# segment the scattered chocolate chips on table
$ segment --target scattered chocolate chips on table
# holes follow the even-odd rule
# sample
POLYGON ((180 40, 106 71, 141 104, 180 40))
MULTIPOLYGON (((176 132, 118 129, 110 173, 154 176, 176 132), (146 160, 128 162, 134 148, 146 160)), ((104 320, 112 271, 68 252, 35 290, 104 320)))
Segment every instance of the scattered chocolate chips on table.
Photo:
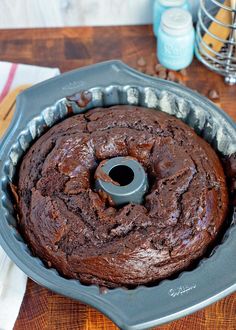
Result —
POLYGON ((156 63, 152 68, 148 67, 147 69, 147 61, 143 56, 137 59, 137 66, 138 70, 151 76, 158 77, 158 78, 167 80, 182 84, 182 85, 186 85, 185 81, 187 80, 187 70, 183 69, 179 71, 175 71, 167 69, 159 63, 156 63))

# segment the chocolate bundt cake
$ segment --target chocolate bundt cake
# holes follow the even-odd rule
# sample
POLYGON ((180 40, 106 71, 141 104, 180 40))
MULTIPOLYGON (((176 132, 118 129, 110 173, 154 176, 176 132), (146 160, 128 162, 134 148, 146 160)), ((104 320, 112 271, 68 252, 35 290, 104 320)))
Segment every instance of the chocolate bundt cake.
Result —
POLYGON ((114 287, 124 286, 131 287, 142 284, 154 283, 190 266, 196 259, 202 256, 215 239, 225 219, 228 206, 228 197, 225 177, 221 163, 212 147, 183 122, 163 112, 140 107, 118 105, 108 108, 99 108, 68 118, 51 128, 34 143, 24 157, 20 167, 18 186, 18 196, 19 228, 33 253, 65 277, 78 279, 83 283, 114 287), (102 161, 117 156, 129 156, 141 163, 148 176, 149 188, 142 205, 132 203, 116 207, 96 191, 94 175, 97 168, 102 161))

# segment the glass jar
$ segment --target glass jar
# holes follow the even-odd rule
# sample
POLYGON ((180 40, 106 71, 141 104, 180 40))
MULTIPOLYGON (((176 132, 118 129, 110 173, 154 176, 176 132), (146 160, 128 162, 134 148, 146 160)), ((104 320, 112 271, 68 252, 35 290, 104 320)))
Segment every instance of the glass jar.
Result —
POLYGON ((165 10, 170 9, 173 7, 178 7, 184 9, 189 10, 189 4, 187 0, 154 0, 153 13, 153 30, 156 37, 157 35, 161 19, 161 16, 165 10))
POLYGON ((194 44, 195 34, 192 21, 192 16, 187 10, 174 8, 168 10, 164 12, 161 18, 161 23, 158 31, 157 42, 157 56, 161 64, 165 67, 169 69, 175 70, 179 70, 185 68, 192 62, 194 51, 194 44))

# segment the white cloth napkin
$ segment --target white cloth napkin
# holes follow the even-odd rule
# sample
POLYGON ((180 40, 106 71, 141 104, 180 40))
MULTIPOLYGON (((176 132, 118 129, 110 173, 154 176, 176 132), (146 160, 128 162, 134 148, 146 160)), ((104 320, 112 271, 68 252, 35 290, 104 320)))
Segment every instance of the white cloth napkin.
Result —
MULTIPOLYGON (((7 256, 0 246, 0 330, 9 330, 13 329, 15 322, 17 318, 24 295, 26 289, 27 277, 7 256)), ((34 84, 58 75, 60 72, 58 68, 50 68, 4 62, 0 62, 0 103, 4 98, 8 92, 17 87, 24 84, 34 84)))

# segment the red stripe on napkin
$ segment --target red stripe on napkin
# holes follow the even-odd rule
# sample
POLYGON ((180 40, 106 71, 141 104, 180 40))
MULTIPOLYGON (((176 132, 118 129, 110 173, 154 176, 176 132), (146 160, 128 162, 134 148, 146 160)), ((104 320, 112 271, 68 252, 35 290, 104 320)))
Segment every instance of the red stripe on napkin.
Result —
POLYGON ((9 91, 15 76, 16 71, 18 66, 18 64, 13 63, 11 66, 8 76, 7 80, 3 89, 0 95, 0 102, 2 101, 5 96, 6 96, 9 91))

